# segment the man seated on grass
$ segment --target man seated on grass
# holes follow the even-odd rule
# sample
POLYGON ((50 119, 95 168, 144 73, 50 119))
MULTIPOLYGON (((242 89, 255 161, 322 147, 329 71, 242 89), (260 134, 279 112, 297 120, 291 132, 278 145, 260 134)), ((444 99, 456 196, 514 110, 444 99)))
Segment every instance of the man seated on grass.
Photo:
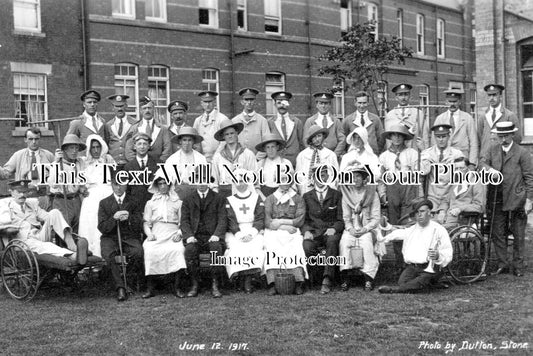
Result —
POLYGON ((406 265, 406 267, 400 276, 397 287, 383 286, 379 288, 379 293, 407 293, 420 291, 426 289, 439 280, 443 273, 442 269, 451 262, 453 255, 453 249, 448 233, 444 227, 431 219, 431 210, 433 206, 432 202, 426 199, 414 201, 412 211, 415 215, 416 220, 416 224, 408 228, 395 230, 385 237, 385 242, 396 240, 403 240, 403 246, 402 251, 406 265), (431 269, 432 267, 433 271, 427 271, 431 269))
POLYGON ((10 199, 4 200, 0 203, 0 227, 9 231, 16 232, 16 238, 21 240, 27 244, 31 251, 37 254, 48 254, 60 257, 67 257, 75 261, 81 265, 85 265, 87 261, 88 247, 88 241, 84 238, 78 238, 75 241, 72 235, 71 228, 67 223, 58 209, 52 209, 49 213, 40 208, 37 199, 26 199, 30 180, 18 180, 9 183, 10 199), (51 232, 52 229, 66 243, 67 248, 61 247, 51 242, 52 237, 51 232))

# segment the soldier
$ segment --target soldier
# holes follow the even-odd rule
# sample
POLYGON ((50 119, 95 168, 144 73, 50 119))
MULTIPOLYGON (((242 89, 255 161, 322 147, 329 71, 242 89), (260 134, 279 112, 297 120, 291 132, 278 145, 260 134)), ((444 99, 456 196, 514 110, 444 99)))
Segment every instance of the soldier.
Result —
MULTIPOLYGON (((151 138, 150 155, 158 162, 165 162, 172 152, 172 145, 170 141, 170 134, 167 127, 154 120, 154 104, 148 96, 144 96, 140 101, 140 105, 143 119, 132 127, 133 138, 138 133, 145 133, 151 138)), ((126 144, 126 156, 129 162, 135 158, 135 153, 133 150, 134 143, 131 137, 126 144)))
POLYGON ((343 131, 341 121, 337 118, 333 118, 331 115, 331 101, 334 97, 332 94, 324 92, 314 93, 313 96, 315 98, 316 106, 318 113, 307 119, 304 124, 303 133, 303 138, 304 142, 307 142, 310 127, 316 125, 322 128, 325 128, 329 131, 323 145, 330 150, 334 152, 339 160, 345 150, 345 137, 346 135, 343 131))
POLYGON ((289 160, 294 167, 296 164, 296 158, 299 152, 304 149, 303 138, 303 125, 297 117, 289 115, 288 110, 290 105, 289 101, 292 97, 292 93, 281 91, 271 94, 271 97, 275 102, 277 113, 276 117, 271 117, 268 121, 271 133, 276 133, 285 140, 285 147, 283 153, 283 157, 289 160))
POLYGON ((446 96, 446 102, 450 109, 436 117, 435 125, 444 124, 449 124, 452 128, 449 144, 453 147, 460 150, 470 163, 470 169, 472 170, 477 166, 478 160, 478 144, 477 125, 475 119, 469 114, 461 110, 460 110, 462 91, 455 89, 451 89, 444 91, 446 96))
MULTIPOLYGON (((178 135, 180 129, 186 126, 190 126, 186 123, 188 107, 187 103, 179 100, 175 100, 168 105, 167 109, 171 115, 172 123, 169 128, 169 131, 172 138, 178 135)), ((172 153, 176 152, 180 148, 177 142, 172 142, 172 153)))
MULTIPOLYGON (((89 90, 80 95, 82 103, 83 101, 84 112, 77 118, 70 122, 69 128, 66 134, 73 134, 80 138, 81 142, 85 142, 87 138, 90 134, 97 134, 101 136, 107 144, 109 141, 109 133, 105 124, 105 120, 97 113, 97 109, 98 103, 101 99, 101 95, 95 90, 89 90)), ((80 152, 80 156, 84 154, 84 152, 80 152)))
POLYGON ((430 140, 427 128, 430 124, 426 122, 423 111, 413 108, 404 108, 409 105, 409 101, 412 88, 411 84, 400 84, 392 88, 392 92, 395 93, 398 106, 387 113, 384 122, 384 129, 387 130, 394 124, 398 123, 402 123, 407 126, 410 132, 415 136, 415 140, 410 143, 409 147, 418 148, 422 150, 430 146, 430 140))
POLYGON ((220 128, 222 121, 227 120, 227 116, 219 112, 216 106, 216 99, 218 93, 211 91, 205 91, 198 94, 201 99, 201 105, 204 112, 201 116, 197 117, 194 122, 193 127, 197 130, 198 134, 204 138, 201 145, 200 153, 204 154, 208 163, 211 163, 214 154, 217 150, 219 146, 219 142, 214 137, 215 134, 220 128))
MULTIPOLYGON (((267 119, 261 115, 255 112, 256 97, 259 93, 258 89, 250 88, 244 88, 239 91, 239 95, 241 96, 241 104, 243 107, 243 112, 236 116, 231 120, 235 123, 242 123, 244 126, 243 130, 239 135, 239 142, 245 147, 251 150, 254 154, 258 154, 255 148, 256 144, 263 141, 266 135, 270 134, 270 130, 268 124, 267 119)), ((257 157, 258 160, 264 158, 264 153, 260 152, 257 157)))
POLYGON ((137 120, 127 115, 126 116, 127 102, 130 96, 124 95, 113 95, 106 98, 112 102, 115 117, 106 124, 109 135, 109 153, 117 164, 119 170, 129 161, 126 158, 126 154, 125 150, 127 141, 132 137, 133 133, 132 127, 137 123, 137 120))
POLYGON ((376 115, 368 111, 369 97, 368 93, 364 91, 358 91, 355 95, 354 101, 356 107, 356 111, 349 115, 343 120, 342 125, 344 135, 347 136, 357 127, 363 127, 367 130, 368 136, 368 143, 376 155, 379 155, 383 150, 385 142, 382 135, 383 131, 383 126, 379 117, 376 115))

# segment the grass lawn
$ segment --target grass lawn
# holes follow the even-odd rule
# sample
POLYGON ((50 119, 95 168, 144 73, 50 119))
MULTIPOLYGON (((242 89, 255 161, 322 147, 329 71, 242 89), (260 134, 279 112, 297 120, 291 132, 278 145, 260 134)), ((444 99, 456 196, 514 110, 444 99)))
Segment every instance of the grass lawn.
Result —
POLYGON ((323 296, 316 290, 308 291, 302 296, 267 296, 263 289, 250 296, 226 290, 223 299, 214 299, 205 291, 198 298, 178 299, 162 289, 155 298, 143 300, 138 293, 122 304, 116 301, 114 292, 105 284, 86 285, 80 292, 67 292, 62 288, 42 288, 31 302, 23 303, 10 299, 6 292, 0 292, 0 354, 51 355, 106 354, 119 355, 214 354, 271 355, 352 355, 385 354, 402 355, 425 354, 445 354, 446 344, 455 344, 454 354, 510 354, 514 355, 533 354, 533 244, 530 238, 527 243, 529 266, 524 277, 518 278, 511 275, 494 276, 472 285, 461 285, 427 294, 407 295, 381 295, 376 291, 364 292, 361 287, 353 287, 347 293, 336 289, 329 295, 323 296), (185 343, 206 347, 204 351, 179 350, 185 343), (527 349, 500 349, 511 342, 527 344, 527 349), (465 341, 473 350, 460 350, 465 341), (490 344, 497 350, 484 350, 490 344), (229 347, 241 348, 230 352, 229 347))

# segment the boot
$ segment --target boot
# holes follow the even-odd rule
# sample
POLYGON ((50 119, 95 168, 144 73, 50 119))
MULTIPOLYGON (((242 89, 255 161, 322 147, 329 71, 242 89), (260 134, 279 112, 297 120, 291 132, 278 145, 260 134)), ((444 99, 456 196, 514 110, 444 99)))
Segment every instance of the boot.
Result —
POLYGON ((186 296, 184 292, 180 290, 180 281, 179 272, 176 272, 175 276, 175 280, 173 286, 173 293, 176 297, 180 298, 184 298, 186 296))
POLYGON ((213 278, 212 285, 212 294, 214 298, 220 298, 223 296, 218 288, 218 280, 215 278, 213 278))
POLYGON ((196 278, 192 278, 192 285, 190 290, 187 295, 187 297, 197 297, 198 293, 198 281, 196 278))
POLYGON ((247 275, 245 276, 244 277, 244 289, 245 293, 250 294, 253 292, 252 285, 252 277, 251 275, 247 275))
POLYGON ((142 297, 144 299, 150 298, 155 296, 154 291, 154 284, 153 277, 149 276, 147 278, 147 289, 146 293, 143 294, 142 297))

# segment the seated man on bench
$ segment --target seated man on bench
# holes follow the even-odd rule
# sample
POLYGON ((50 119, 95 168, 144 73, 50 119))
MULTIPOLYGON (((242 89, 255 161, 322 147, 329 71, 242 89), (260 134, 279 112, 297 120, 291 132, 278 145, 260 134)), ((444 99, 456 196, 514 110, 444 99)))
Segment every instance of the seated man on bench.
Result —
POLYGON ((27 200, 26 197, 30 180, 19 180, 8 183, 11 198, 3 201, 0 205, 0 228, 10 232, 16 233, 16 238, 21 240, 26 243, 32 252, 38 254, 48 254, 60 257, 66 257, 77 262, 78 264, 83 265, 87 264, 88 246, 87 239, 79 237, 75 240, 72 234, 71 228, 67 223, 59 210, 55 209, 47 212, 39 207, 38 200, 34 199, 27 200), (67 248, 60 247, 52 242, 51 229, 66 243, 67 248))

